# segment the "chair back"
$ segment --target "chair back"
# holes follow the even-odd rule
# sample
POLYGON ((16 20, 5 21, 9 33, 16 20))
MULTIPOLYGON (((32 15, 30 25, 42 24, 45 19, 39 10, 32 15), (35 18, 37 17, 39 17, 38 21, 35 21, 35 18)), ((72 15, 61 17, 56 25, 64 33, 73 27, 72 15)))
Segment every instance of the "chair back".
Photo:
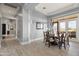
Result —
POLYGON ((69 33, 66 33, 66 35, 65 39, 67 43, 68 46, 69 44, 69 33))
POLYGON ((48 37, 49 33, 48 31, 45 32, 43 32, 44 38, 44 42, 46 42, 47 41, 49 36, 48 37))

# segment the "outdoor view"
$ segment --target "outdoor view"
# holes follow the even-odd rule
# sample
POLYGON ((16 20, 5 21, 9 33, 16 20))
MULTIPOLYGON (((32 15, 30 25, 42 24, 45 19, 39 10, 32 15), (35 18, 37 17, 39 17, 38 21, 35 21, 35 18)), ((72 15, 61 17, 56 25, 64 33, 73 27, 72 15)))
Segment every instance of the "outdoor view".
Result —
POLYGON ((66 27, 64 26, 66 26, 65 22, 60 22, 59 27, 59 31, 61 32, 65 32, 66 27))
POLYGON ((53 27, 53 30, 56 37, 57 35, 57 23, 55 23, 53 27))
MULTIPOLYGON (((68 21, 68 32, 76 32, 76 20, 71 20, 73 21, 68 21)), ((65 32, 66 28, 66 23, 64 22, 60 22, 59 24, 59 28, 60 32, 65 32)))
POLYGON ((68 24, 68 31, 71 32, 76 32, 76 20, 72 20, 74 21, 69 21, 68 24))

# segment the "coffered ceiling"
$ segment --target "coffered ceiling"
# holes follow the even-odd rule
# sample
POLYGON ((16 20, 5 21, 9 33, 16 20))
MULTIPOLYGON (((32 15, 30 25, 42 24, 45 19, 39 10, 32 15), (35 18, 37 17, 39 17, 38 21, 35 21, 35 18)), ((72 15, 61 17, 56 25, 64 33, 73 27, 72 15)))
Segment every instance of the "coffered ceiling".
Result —
POLYGON ((2 17, 15 17, 19 12, 20 14, 20 10, 23 8, 21 8, 22 4, 20 3, 4 3, 0 4, 0 13, 2 17))
POLYGON ((73 6, 75 4, 69 3, 42 3, 38 4, 35 8, 36 10, 46 15, 50 15, 52 12, 54 14, 61 11, 62 10, 67 10, 67 8, 69 8, 73 6))

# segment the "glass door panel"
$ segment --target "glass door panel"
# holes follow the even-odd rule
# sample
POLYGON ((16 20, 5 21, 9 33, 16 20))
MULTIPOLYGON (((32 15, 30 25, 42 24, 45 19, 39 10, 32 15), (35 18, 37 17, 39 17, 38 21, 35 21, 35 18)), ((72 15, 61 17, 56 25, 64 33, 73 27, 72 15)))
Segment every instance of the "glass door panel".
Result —
POLYGON ((73 21, 69 21, 68 24, 68 31, 70 34, 71 39, 72 38, 76 38, 76 20, 71 20, 73 21))
POLYGON ((59 31, 61 32, 65 32, 66 30, 66 23, 64 22, 60 22, 59 25, 59 31))
POLYGON ((57 23, 54 23, 53 26, 53 31, 56 37, 57 35, 57 23))

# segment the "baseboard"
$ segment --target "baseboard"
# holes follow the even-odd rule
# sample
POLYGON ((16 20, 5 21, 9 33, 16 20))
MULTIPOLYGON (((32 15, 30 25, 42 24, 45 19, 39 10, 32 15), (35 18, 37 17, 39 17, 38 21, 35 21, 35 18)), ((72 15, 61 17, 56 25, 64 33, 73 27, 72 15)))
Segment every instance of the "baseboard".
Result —
POLYGON ((44 38, 40 37, 42 38, 38 38, 30 40, 30 42, 33 42, 38 40, 42 40, 44 38))
POLYGON ((24 45, 29 44, 35 41, 43 39, 42 37, 40 38, 33 39, 28 42, 20 42, 21 45, 24 45))
POLYGON ((22 45, 30 44, 30 42, 20 42, 21 46, 22 45))
POLYGON ((1 47, 1 39, 0 41, 0 49, 1 47))
POLYGON ((78 42, 79 44, 79 40, 69 40, 73 42, 78 42))
POLYGON ((31 43, 26 41, 22 42, 20 41, 18 37, 17 39, 21 45, 25 45, 31 43))

